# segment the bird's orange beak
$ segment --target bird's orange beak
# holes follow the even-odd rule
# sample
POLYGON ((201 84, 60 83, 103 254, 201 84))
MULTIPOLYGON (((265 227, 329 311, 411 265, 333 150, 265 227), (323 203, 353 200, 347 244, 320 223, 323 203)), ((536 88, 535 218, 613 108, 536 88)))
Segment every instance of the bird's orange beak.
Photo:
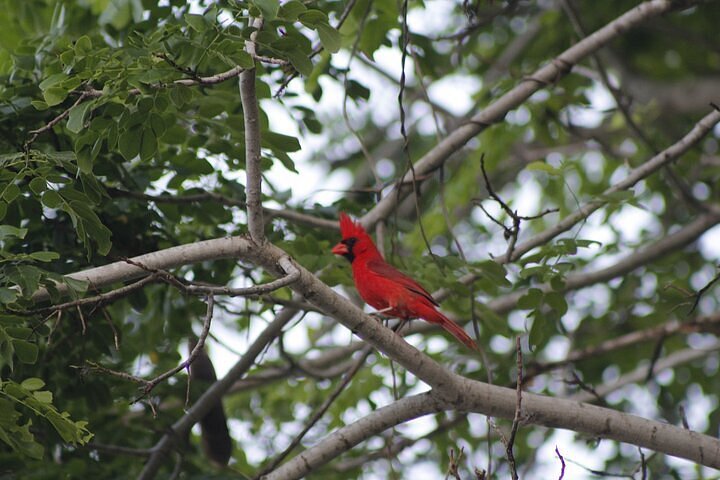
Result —
POLYGON ((349 253, 349 251, 346 244, 342 243, 337 243, 331 250, 332 253, 336 255, 345 255, 349 253))

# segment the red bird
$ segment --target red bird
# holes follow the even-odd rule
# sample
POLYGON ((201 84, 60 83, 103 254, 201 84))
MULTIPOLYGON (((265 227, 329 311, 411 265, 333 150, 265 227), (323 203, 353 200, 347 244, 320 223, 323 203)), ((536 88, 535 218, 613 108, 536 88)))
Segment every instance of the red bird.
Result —
POLYGON ((346 214, 340 213, 340 223, 342 240, 331 249, 332 253, 346 258, 351 264, 355 285, 360 295, 370 306, 387 315, 404 319, 421 318, 429 322, 439 324, 461 342, 471 349, 478 349, 470 336, 456 323, 446 317, 435 308, 439 305, 421 285, 386 262, 371 238, 361 225, 352 221, 346 214))

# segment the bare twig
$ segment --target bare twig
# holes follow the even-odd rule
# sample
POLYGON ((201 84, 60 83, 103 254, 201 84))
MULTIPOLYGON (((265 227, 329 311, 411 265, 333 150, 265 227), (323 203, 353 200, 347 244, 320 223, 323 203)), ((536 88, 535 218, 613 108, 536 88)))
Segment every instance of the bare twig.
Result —
POLYGON ((506 213, 512 220, 512 227, 508 227, 498 219, 496 219, 484 208, 479 200, 474 201, 492 221, 503 228, 505 239, 509 242, 505 258, 511 258, 520 230, 521 221, 526 220, 531 220, 540 218, 550 213, 559 212, 558 208, 547 209, 540 213, 532 216, 524 216, 518 215, 517 211, 512 210, 494 191, 485 168, 485 158, 484 153, 481 156, 481 169, 488 195, 497 202, 506 213))
POLYGON ((184 369, 188 368, 201 352, 210 329, 211 321, 213 316, 214 298, 211 294, 207 296, 207 310, 205 315, 201 332, 198 336, 197 343, 186 360, 177 366, 150 380, 145 386, 142 395, 133 402, 134 403, 148 395, 156 385, 184 369))
POLYGON ((186 294, 195 295, 210 295, 239 296, 256 296, 266 294, 289 285, 298 280, 300 272, 288 257, 284 257, 280 262, 280 265, 288 274, 282 277, 264 284, 256 285, 249 287, 241 287, 235 288, 223 286, 207 285, 199 285, 179 278, 167 271, 148 267, 131 259, 124 258, 123 261, 135 266, 145 269, 157 278, 177 288, 186 294))
MULTIPOLYGON (((158 281, 157 276, 151 275, 133 283, 105 293, 101 293, 97 295, 90 297, 81 298, 73 301, 41 308, 27 311, 27 314, 45 314, 77 307, 78 308, 85 305, 92 304, 99 306, 106 305, 114 301, 121 299, 148 284, 158 281)), ((114 333, 116 333, 113 326, 114 333)))
MULTIPOLYGON (((695 298, 692 306, 689 312, 689 315, 693 313, 697 307, 702 297, 714 284, 720 280, 720 272, 695 294, 695 298)), ((717 266, 720 268, 720 265, 717 266)))
POLYGON ((140 480, 149 480, 153 479, 164 462, 167 455, 192 427, 196 423, 206 415, 208 411, 216 405, 219 400, 239 378, 243 376, 254 364, 257 357, 280 333, 285 325, 292 319, 296 312, 292 309, 283 309, 250 346, 246 352, 224 377, 216 382, 186 411, 185 415, 175 422, 153 448, 153 453, 138 478, 140 480))
POLYGON ((561 454, 558 447, 556 445, 555 452, 559 459, 561 463, 561 471, 558 480, 563 480, 566 466, 564 458, 561 454))
MULTIPOLYGON (((638 5, 563 52, 505 94, 500 97, 464 124, 448 134, 443 141, 439 143, 415 163, 416 175, 424 175, 434 171, 472 138, 494 123, 501 121, 507 112, 521 104, 537 91, 557 81, 569 72, 570 68, 611 41, 622 33, 649 19, 679 7, 677 3, 666 0, 651 0, 638 5)), ((389 216, 400 200, 413 191, 411 188, 403 188, 400 195, 388 195, 363 217, 362 222, 366 228, 372 228, 376 222, 389 216)), ((689 8, 697 2, 683 2, 681 8, 689 8)), ((409 171, 405 176, 405 181, 413 179, 409 171)))
POLYGON ((55 117, 42 127, 38 129, 30 131, 31 137, 25 142, 24 149, 27 151, 32 143, 36 140, 39 135, 50 130, 70 114, 71 110, 79 105, 92 95, 87 91, 82 91, 74 103, 68 108, 55 117))
POLYGON ((641 475, 641 480, 646 480, 647 478, 647 462, 644 454, 642 448, 638 447, 638 450, 640 458, 640 468, 642 476, 641 475))
POLYGON ((315 410, 301 431, 293 439, 290 444, 265 467, 258 473, 256 479, 272 471, 300 444, 302 440, 309 431, 322 417, 347 386, 364 364, 367 358, 374 350, 372 346, 368 345, 361 352, 359 356, 350 369, 348 370, 343 379, 325 399, 321 405, 315 410))
POLYGON ((689 430, 689 426, 686 413, 684 406, 681 403, 678 407, 678 412, 681 419, 682 424, 684 429, 689 430))
MULTIPOLYGON (((189 203, 209 201, 218 202, 226 206, 233 206, 242 208, 246 208, 247 204, 245 201, 237 200, 214 192, 206 191, 198 194, 182 195, 167 194, 157 195, 152 195, 139 192, 134 192, 110 187, 105 190, 112 197, 121 197, 154 202, 157 203, 189 203)), ((276 209, 263 207, 264 215, 268 218, 281 218, 292 222, 320 228, 337 230, 339 228, 336 220, 329 220, 317 217, 313 215, 294 210, 287 209, 276 209)))
POLYGON ((103 453, 106 453, 116 455, 123 455, 137 457, 149 457, 152 453, 152 449, 148 449, 134 448, 116 445, 111 445, 94 442, 91 442, 87 444, 85 448, 103 453))
POLYGON ((454 447, 449 450, 449 459, 448 470, 444 480, 447 480, 451 476, 457 480, 462 480, 459 471, 459 463, 462 458, 464 451, 465 450, 461 447, 456 455, 454 447))
POLYGON ((511 475, 513 480, 518 480, 518 477, 513 450, 514 443, 521 419, 522 401, 523 367, 523 361, 521 343, 521 339, 517 335, 516 340, 517 370, 516 389, 516 399, 515 412, 512 424, 511 432, 506 445, 506 456, 510 467, 511 475))
POLYGON ((203 323, 203 327, 196 345, 191 352, 188 358, 177 366, 149 380, 126 373, 109 369, 94 362, 86 361, 91 369, 137 383, 139 383, 143 385, 141 394, 130 403, 135 403, 146 397, 158 384, 182 370, 188 367, 195 359, 202 350, 206 338, 209 332, 213 312, 214 302, 214 297, 210 294, 207 298, 207 311, 203 323))

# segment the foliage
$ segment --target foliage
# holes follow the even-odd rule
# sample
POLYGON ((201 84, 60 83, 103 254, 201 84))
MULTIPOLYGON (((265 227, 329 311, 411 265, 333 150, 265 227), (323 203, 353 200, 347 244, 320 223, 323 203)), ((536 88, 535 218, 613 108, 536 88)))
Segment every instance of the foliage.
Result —
MULTIPOLYGON (((268 238, 331 286, 351 286, 347 264, 329 254, 338 232, 287 213, 334 221, 341 210, 360 216, 405 172, 443 138, 579 39, 574 22, 551 2, 410 2, 407 58, 402 57, 402 4, 394 1, 201 1, 99 0, 0 2, 0 289, 0 471, 19 478, 123 478, 138 475, 145 460, 100 448, 104 444, 148 450, 185 409, 187 376, 182 372, 138 402, 138 385, 91 365, 150 379, 186 359, 188 339, 199 330, 206 309, 202 301, 159 281, 121 298, 58 310, 50 306, 119 288, 120 284, 101 288, 64 275, 150 252, 207 239, 245 234, 245 127, 236 74, 255 65, 260 109, 264 206, 269 208, 268 238), (402 95, 407 141, 400 133, 399 91, 402 95), (249 40, 258 46, 255 59, 244 48, 249 40), (263 18, 261 30, 250 26, 249 18, 263 18), (407 80, 398 83, 403 59, 407 80)), ((607 194, 606 189, 685 134, 712 108, 676 92, 702 92, 720 65, 715 29, 720 17, 719 2, 707 2, 685 11, 654 18, 621 35, 594 59, 540 91, 456 152, 435 175, 422 178, 422 196, 402 202, 386 220, 384 242, 388 258, 430 289, 451 291, 442 308, 468 326, 476 320, 485 357, 480 361, 435 329, 408 338, 422 350, 465 376, 514 386, 514 337, 522 334, 528 370, 635 331, 717 313, 717 287, 708 289, 690 313, 695 295, 717 275, 717 245, 700 249, 695 236, 632 269, 580 288, 571 286, 583 275, 621 264, 629 254, 647 249, 708 212, 698 203, 718 207, 718 129, 668 167, 626 190, 607 194), (507 265, 495 260, 507 253, 513 218, 489 197, 479 163, 484 154, 492 188, 513 212, 528 217, 555 210, 520 222, 519 243, 551 227, 589 201, 603 204, 592 216, 507 265), (614 93, 603 82, 601 70, 609 70, 614 93)), ((285 328, 282 351, 276 342, 225 402, 236 444, 230 469, 250 476, 289 443, 312 411, 328 397, 348 364, 348 354, 333 356, 351 335, 315 311, 285 328), (330 358, 305 370, 300 360, 330 358)), ((426 467, 439 475, 447 469, 449 450, 464 447, 470 467, 486 468, 490 458, 498 479, 510 474, 501 439, 477 414, 444 430, 453 414, 440 414, 369 440, 323 468, 317 478, 404 478, 426 467), (392 461, 371 461, 390 444, 435 430, 426 441, 410 442, 392 461)), ((693 428, 717 437, 717 351, 703 359, 671 368, 602 399, 613 408, 677 424, 684 404, 693 428)), ((717 323, 587 357, 537 376, 527 390, 561 397, 611 383, 618 377, 675 352, 714 344, 717 323)), ((400 397, 423 390, 422 383, 375 352, 309 435, 304 446, 400 397)), ((219 298, 209 350, 243 352, 252 336, 292 298, 287 288, 260 298, 219 298)), ((269 281, 269 274, 250 264, 222 258, 173 269, 176 278, 220 285, 245 286, 269 281)), ((518 431, 516 461, 544 478, 558 477, 558 460, 538 457, 552 443, 549 432, 525 426, 518 431)), ((640 462, 636 451, 614 446, 588 460, 581 439, 561 445, 563 454, 597 470, 632 472, 640 462)), ((582 2, 570 2, 587 34, 608 23, 638 2, 582 2)), ((195 434, 182 452, 184 478, 226 475, 205 461, 195 434)), ((655 454, 642 466, 660 475, 688 478, 702 469, 655 454)))

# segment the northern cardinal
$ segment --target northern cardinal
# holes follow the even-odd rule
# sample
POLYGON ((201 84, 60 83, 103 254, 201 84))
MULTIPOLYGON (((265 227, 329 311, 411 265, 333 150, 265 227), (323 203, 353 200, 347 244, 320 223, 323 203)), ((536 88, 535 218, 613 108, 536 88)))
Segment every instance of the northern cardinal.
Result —
POLYGON ((429 322, 439 324, 461 342, 471 349, 478 349, 470 336, 457 324, 435 309, 439 305, 421 285, 386 262, 371 238, 361 225, 353 221, 344 213, 340 213, 340 225, 342 240, 331 249, 332 253, 346 258, 351 264, 355 285, 362 299, 381 313, 402 319, 421 318, 429 322))

